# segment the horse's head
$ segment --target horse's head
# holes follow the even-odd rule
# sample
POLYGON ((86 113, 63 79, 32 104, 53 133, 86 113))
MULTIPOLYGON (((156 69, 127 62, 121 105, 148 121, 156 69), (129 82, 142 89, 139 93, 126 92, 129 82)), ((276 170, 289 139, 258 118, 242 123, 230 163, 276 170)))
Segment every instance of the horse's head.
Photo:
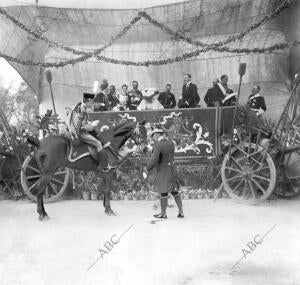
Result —
POLYGON ((142 152, 146 152, 147 150, 146 146, 147 144, 147 131, 145 125, 146 121, 142 120, 144 121, 138 122, 136 123, 134 128, 132 132, 131 133, 131 137, 135 143, 140 149, 142 152))
POLYGON ((145 149, 147 142, 147 132, 145 127, 145 123, 144 121, 142 122, 125 122, 121 124, 114 127, 113 132, 113 136, 114 140, 113 143, 115 147, 119 149, 120 148, 125 144, 128 139, 132 139, 137 146, 138 146, 140 151, 145 151, 145 149))

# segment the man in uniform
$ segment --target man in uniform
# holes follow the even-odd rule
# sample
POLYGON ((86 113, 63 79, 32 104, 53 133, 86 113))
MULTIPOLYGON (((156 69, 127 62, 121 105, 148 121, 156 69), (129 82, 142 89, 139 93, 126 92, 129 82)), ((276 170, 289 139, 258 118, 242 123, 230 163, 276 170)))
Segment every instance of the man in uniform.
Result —
POLYGON ((250 96, 248 98, 247 104, 250 109, 255 112, 258 117, 261 117, 264 113, 266 110, 266 106, 265 102, 264 97, 259 94, 260 90, 260 86, 258 85, 254 85, 251 91, 252 92, 250 96))
POLYGON ((214 100, 218 101, 220 106, 234 106, 236 103, 236 97, 237 93, 233 92, 233 90, 228 88, 228 76, 226 75, 222 75, 220 79, 221 79, 221 82, 219 82, 212 88, 210 96, 214 98, 214 100))
POLYGON ((207 107, 215 107, 222 106, 223 94, 218 92, 219 88, 217 85, 219 82, 219 80, 217 78, 213 80, 213 86, 207 90, 207 92, 204 98, 205 104, 206 102, 207 107))
POLYGON ((184 77, 184 82, 182 90, 182 94, 180 98, 179 97, 178 106, 180 108, 194 108, 198 107, 200 100, 197 89, 197 86, 191 82, 191 76, 190 74, 186 74, 184 77))
POLYGON ((176 104, 176 100, 174 95, 175 94, 171 93, 171 84, 167 84, 166 86, 166 90, 165 91, 160 93, 158 99, 158 101, 162 104, 165 109, 170 109, 175 108, 176 104))
POLYGON ((161 211, 159 214, 154 215, 154 217, 163 219, 167 219, 166 211, 167 205, 168 194, 170 191, 174 198, 178 208, 179 212, 177 217, 182 218, 184 217, 181 198, 178 190, 178 186, 176 174, 176 170, 174 164, 174 156, 175 148, 173 142, 169 139, 167 137, 164 132, 161 128, 157 128, 153 130, 151 135, 155 143, 153 151, 149 162, 147 166, 147 171, 152 171, 150 170, 156 169, 156 174, 155 181, 158 193, 160 193, 161 197, 160 199, 161 211))
MULTIPOLYGON (((109 165, 108 161, 103 151, 107 147, 110 145, 110 141, 103 145, 101 141, 101 137, 97 136, 96 128, 100 121, 98 120, 91 122, 88 121, 88 115, 87 111, 91 104, 95 94, 84 93, 82 102, 77 104, 76 108, 79 114, 79 138, 87 144, 95 147, 96 151, 91 153, 92 157, 99 163, 99 169, 108 170, 116 167, 109 165)), ((72 122, 69 123, 72 124, 72 122)))

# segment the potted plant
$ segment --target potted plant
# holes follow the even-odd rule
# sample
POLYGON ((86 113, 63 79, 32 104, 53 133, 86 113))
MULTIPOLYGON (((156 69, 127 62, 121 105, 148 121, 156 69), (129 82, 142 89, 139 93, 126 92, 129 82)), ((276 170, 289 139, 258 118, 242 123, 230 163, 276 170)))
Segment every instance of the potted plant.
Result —
POLYGON ((93 190, 89 193, 91 193, 91 200, 98 200, 98 198, 99 194, 97 189, 96 189, 94 190, 93 190))
POLYGON ((89 191, 83 190, 81 191, 83 200, 90 200, 91 198, 91 192, 89 191))
POLYGON ((74 183, 75 181, 76 188, 78 188, 80 190, 82 197, 83 200, 90 200, 90 192, 89 188, 86 187, 86 176, 84 172, 80 171, 81 172, 76 173, 74 183))
POLYGON ((99 193, 98 188, 98 184, 102 181, 100 177, 96 177, 94 173, 89 173, 88 177, 87 178, 87 187, 89 188, 91 195, 91 200, 98 200, 99 193))

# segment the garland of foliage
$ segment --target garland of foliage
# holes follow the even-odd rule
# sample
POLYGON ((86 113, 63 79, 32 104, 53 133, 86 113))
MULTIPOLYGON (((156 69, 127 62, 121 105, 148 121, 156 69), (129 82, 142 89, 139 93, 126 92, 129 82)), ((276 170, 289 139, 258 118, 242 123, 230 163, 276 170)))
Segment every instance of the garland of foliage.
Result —
MULTIPOLYGON (((136 61, 129 61, 121 60, 110 58, 103 56, 96 56, 97 60, 102 61, 113 64, 122 65, 143 66, 147 67, 153 65, 157 66, 162 65, 170 64, 182 61, 191 58, 198 56, 201 53, 207 52, 209 48, 205 47, 206 48, 198 49, 189 53, 184 53, 183 55, 172 58, 165 59, 161 60, 153 60, 134 62, 136 61)), ((293 41, 291 42, 275 44, 269 47, 265 48, 257 48, 249 49, 247 48, 235 49, 227 47, 219 47, 214 49, 215 51, 220 52, 229 52, 249 54, 256 53, 268 53, 272 52, 276 50, 281 50, 295 46, 300 44, 300 41, 293 41)), ((50 67, 63 67, 70 64, 74 65, 79 62, 85 61, 85 59, 81 57, 80 58, 52 63, 50 62, 36 62, 29 60, 23 60, 12 57, 4 54, 0 52, 0 57, 2 57, 8 61, 18 63, 24 65, 40 66, 45 68, 50 67)))
POLYGON ((147 66, 154 65, 163 65, 178 62, 197 56, 202 53, 212 50, 217 52, 240 53, 260 53, 271 52, 275 50, 280 50, 300 44, 299 41, 275 44, 267 48, 256 48, 252 49, 244 48, 233 48, 225 47, 224 45, 241 39, 251 32, 259 27, 263 24, 272 19, 284 10, 289 7, 294 0, 285 0, 271 13, 267 15, 261 20, 253 24, 247 29, 236 35, 230 36, 226 39, 222 41, 210 44, 205 44, 199 41, 195 41, 190 38, 181 35, 155 20, 145 12, 139 12, 135 18, 115 36, 102 47, 90 52, 81 51, 70 47, 65 46, 56 42, 52 41, 30 29, 13 17, 7 14, 6 11, 0 8, 0 13, 6 17, 19 27, 35 37, 44 41, 51 46, 72 52, 77 55, 83 54, 83 56, 73 59, 51 63, 52 62, 35 62, 31 60, 22 60, 0 53, 0 56, 4 58, 8 61, 18 63, 24 65, 30 65, 48 68, 49 67, 56 67, 56 68, 85 61, 89 58, 96 56, 97 60, 120 65, 147 66), (140 61, 140 62, 120 60, 97 55, 111 45, 118 39, 128 32, 131 27, 141 19, 141 17, 145 18, 151 23, 174 37, 175 39, 184 41, 197 46, 202 46, 203 48, 172 58, 162 59, 164 60, 140 61))
POLYGON ((215 47, 222 46, 231 42, 242 39, 249 33, 260 27, 262 25, 271 20, 280 14, 284 10, 290 6, 295 0, 285 0, 272 12, 264 17, 259 21, 253 24, 247 29, 236 35, 230 36, 225 40, 210 44, 206 44, 200 41, 194 40, 188 37, 186 37, 174 31, 165 25, 152 18, 150 15, 143 11, 139 12, 137 16, 132 19, 129 24, 124 27, 119 33, 113 37, 102 47, 94 50, 95 51, 88 52, 69 47, 51 40, 37 32, 30 29, 22 23, 12 16, 8 14, 5 10, 0 8, 0 13, 17 26, 31 35, 35 38, 43 41, 52 47, 59 48, 72 53, 76 55, 82 55, 91 57, 96 55, 100 53, 113 44, 117 40, 124 36, 142 17, 149 21, 150 23, 159 28, 166 33, 170 35, 175 39, 184 41, 188 43, 196 46, 207 47, 215 47))
POLYGON ((114 36, 107 42, 101 47, 90 52, 88 52, 69 47, 62 44, 49 39, 41 34, 36 32, 36 31, 30 29, 22 23, 12 16, 7 13, 4 9, 0 8, 0 13, 17 26, 21 29, 25 31, 36 39, 42 40, 43 41, 50 46, 55 48, 59 48, 65 51, 70 52, 71 52, 76 55, 84 55, 84 60, 85 60, 96 55, 100 53, 110 46, 117 40, 124 36, 132 27, 134 25, 141 19, 142 15, 141 13, 140 13, 130 21, 130 23, 124 27, 121 31, 114 36))
MULTIPOLYGON (((200 41, 191 39, 190 37, 186 37, 174 31, 165 25, 152 18, 149 14, 145 13, 144 12, 143 17, 149 21, 150 23, 159 28, 168 34, 170 34, 175 40, 179 40, 184 41, 197 47, 210 47, 210 49, 213 49, 235 41, 240 40, 246 36, 246 35, 260 27, 262 25, 271 20, 277 16, 283 11, 291 5, 295 0, 285 0, 272 12, 264 17, 259 21, 250 25, 246 30, 239 33, 240 34, 230 36, 225 40, 210 44, 206 44, 200 41)), ((230 50, 227 52, 235 52, 230 50)), ((215 50, 218 51, 220 50, 215 50)))
MULTIPOLYGON (((170 58, 161 60, 139 61, 141 62, 129 61, 119 60, 102 56, 97 56, 98 60, 114 64, 122 65, 145 66, 147 67, 152 65, 155 66, 170 64, 183 61, 184 60, 198 56, 200 54, 208 51, 207 47, 203 47, 205 48, 195 50, 195 51, 189 53, 185 53, 182 55, 174 58, 170 58)), ((243 53, 243 54, 262 53, 270 53, 276 50, 281 50, 295 46, 300 44, 300 41, 291 41, 293 42, 275 44, 269 47, 265 48, 255 48, 251 49, 245 48, 237 49, 226 47, 222 47, 214 48, 215 51, 220 52, 243 53)))

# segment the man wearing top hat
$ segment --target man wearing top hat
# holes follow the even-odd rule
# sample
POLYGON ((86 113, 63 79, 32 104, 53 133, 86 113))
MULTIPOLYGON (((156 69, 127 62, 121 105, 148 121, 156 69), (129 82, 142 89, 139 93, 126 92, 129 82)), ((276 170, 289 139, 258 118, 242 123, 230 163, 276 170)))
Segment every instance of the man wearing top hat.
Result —
POLYGON ((184 217, 181 198, 178 190, 178 186, 176 174, 176 169, 174 163, 174 159, 175 147, 172 141, 165 135, 164 131, 160 128, 156 127, 152 132, 151 136, 155 143, 152 154, 150 160, 147 165, 147 171, 156 170, 155 181, 157 191, 161 195, 160 199, 161 211, 159 214, 154 215, 154 217, 163 219, 167 219, 167 215, 166 213, 168 194, 171 193, 174 198, 178 208, 179 212, 177 217, 182 218, 184 217))

